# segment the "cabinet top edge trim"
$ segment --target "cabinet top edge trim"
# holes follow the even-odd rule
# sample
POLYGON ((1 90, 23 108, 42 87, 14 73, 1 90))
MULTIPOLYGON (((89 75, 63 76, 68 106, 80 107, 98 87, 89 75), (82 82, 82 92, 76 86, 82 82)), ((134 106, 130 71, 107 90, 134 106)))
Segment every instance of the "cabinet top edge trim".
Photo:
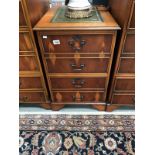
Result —
POLYGON ((112 16, 108 11, 100 11, 100 14, 104 20, 104 22, 97 22, 91 23, 93 22, 81 23, 83 22, 75 23, 53 23, 49 21, 54 17, 55 13, 59 7, 56 8, 53 8, 48 10, 46 13, 41 19, 35 26, 33 29, 34 30, 118 30, 122 29, 120 27, 112 16))

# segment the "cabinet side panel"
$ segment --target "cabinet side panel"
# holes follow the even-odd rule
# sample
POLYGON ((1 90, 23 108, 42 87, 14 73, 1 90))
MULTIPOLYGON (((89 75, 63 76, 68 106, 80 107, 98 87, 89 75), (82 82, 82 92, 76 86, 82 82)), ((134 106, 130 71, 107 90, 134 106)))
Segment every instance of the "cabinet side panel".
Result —
POLYGON ((41 18, 49 8, 49 0, 25 0, 26 2, 27 7, 30 21, 31 22, 31 26, 34 27, 34 26, 41 18))
POLYGON ((129 7, 131 3, 131 0, 109 0, 109 2, 110 10, 113 16, 121 27, 122 28, 123 28, 125 23, 126 23, 127 20, 126 19, 129 14, 129 9, 130 11, 129 7))

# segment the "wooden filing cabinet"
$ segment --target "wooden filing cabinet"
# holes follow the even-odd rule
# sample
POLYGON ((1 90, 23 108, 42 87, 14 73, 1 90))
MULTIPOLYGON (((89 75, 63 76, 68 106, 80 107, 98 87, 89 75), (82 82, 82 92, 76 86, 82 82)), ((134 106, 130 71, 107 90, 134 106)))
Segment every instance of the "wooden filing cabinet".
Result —
POLYGON ((60 22, 62 23, 54 22, 50 22, 54 16, 58 8, 53 8, 48 11, 35 26, 34 29, 37 33, 39 44, 41 51, 41 55, 43 63, 45 70, 45 75, 47 79, 48 85, 50 91, 51 105, 51 109, 58 110, 69 104, 73 105, 78 104, 82 105, 89 104, 98 109, 99 110, 105 110, 106 105, 105 103, 107 95, 107 90, 109 82, 112 61, 113 59, 114 49, 117 32, 120 28, 109 12, 104 11, 100 11, 100 15, 105 20, 102 22, 60 22))
POLYGON ((43 73, 37 48, 32 28, 33 28, 36 23, 43 15, 49 8, 49 4, 48 0, 43 0, 45 1, 39 0, 19 0, 19 91, 20 89, 19 96, 19 102, 22 103, 36 103, 40 104, 44 107, 46 107, 47 103, 49 103, 49 97, 43 73))
POLYGON ((135 1, 133 0, 109 0, 109 4, 111 12, 113 16, 119 24, 121 26, 121 30, 118 36, 116 43, 115 54, 113 64, 113 69, 111 73, 111 79, 109 84, 107 102, 108 102, 107 107, 107 111, 111 111, 121 106, 129 106, 134 107, 135 105, 135 1))

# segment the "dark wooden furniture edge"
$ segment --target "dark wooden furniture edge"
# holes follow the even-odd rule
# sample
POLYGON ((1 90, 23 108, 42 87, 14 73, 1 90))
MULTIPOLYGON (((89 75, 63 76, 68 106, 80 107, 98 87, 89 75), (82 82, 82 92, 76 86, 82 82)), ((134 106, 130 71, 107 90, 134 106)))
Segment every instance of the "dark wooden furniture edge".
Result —
POLYGON ((107 104, 106 107, 105 111, 109 112, 113 112, 111 111, 116 110, 121 107, 136 107, 134 105, 128 104, 122 105, 124 104, 107 104))

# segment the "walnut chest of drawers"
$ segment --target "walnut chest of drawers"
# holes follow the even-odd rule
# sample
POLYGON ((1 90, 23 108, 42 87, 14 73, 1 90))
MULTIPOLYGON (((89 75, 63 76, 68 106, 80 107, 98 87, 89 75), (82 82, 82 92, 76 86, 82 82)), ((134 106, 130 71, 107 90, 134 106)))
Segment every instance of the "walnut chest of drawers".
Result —
POLYGON ((133 0, 109 0, 110 9, 113 16, 117 21, 119 24, 121 28, 121 30, 118 36, 117 41, 117 46, 115 49, 115 55, 113 63, 113 73, 111 77, 110 85, 108 94, 109 94, 108 98, 108 102, 106 110, 111 111, 116 109, 122 106, 126 106, 134 108, 135 104, 135 1, 133 0), (120 10, 119 12, 116 10, 120 10))
POLYGON ((21 103, 28 104, 37 103, 43 105, 49 102, 48 100, 49 96, 47 91, 44 77, 42 68, 39 57, 33 32, 32 28, 49 8, 49 4, 48 0, 43 0, 45 1, 39 0, 19 0, 19 102, 21 103))
POLYGON ((82 105, 89 104, 98 109, 99 110, 105 110, 105 103, 107 95, 107 91, 110 75, 111 66, 114 52, 114 49, 117 32, 120 28, 109 12, 100 11, 100 14, 103 19, 103 22, 65 22, 61 23, 55 22, 51 22, 51 20, 54 16, 57 10, 56 8, 54 9, 50 9, 35 26, 34 29, 37 33, 38 40, 41 51, 41 56, 43 61, 51 99, 51 109, 57 110, 63 107, 68 104, 78 104, 82 105))

